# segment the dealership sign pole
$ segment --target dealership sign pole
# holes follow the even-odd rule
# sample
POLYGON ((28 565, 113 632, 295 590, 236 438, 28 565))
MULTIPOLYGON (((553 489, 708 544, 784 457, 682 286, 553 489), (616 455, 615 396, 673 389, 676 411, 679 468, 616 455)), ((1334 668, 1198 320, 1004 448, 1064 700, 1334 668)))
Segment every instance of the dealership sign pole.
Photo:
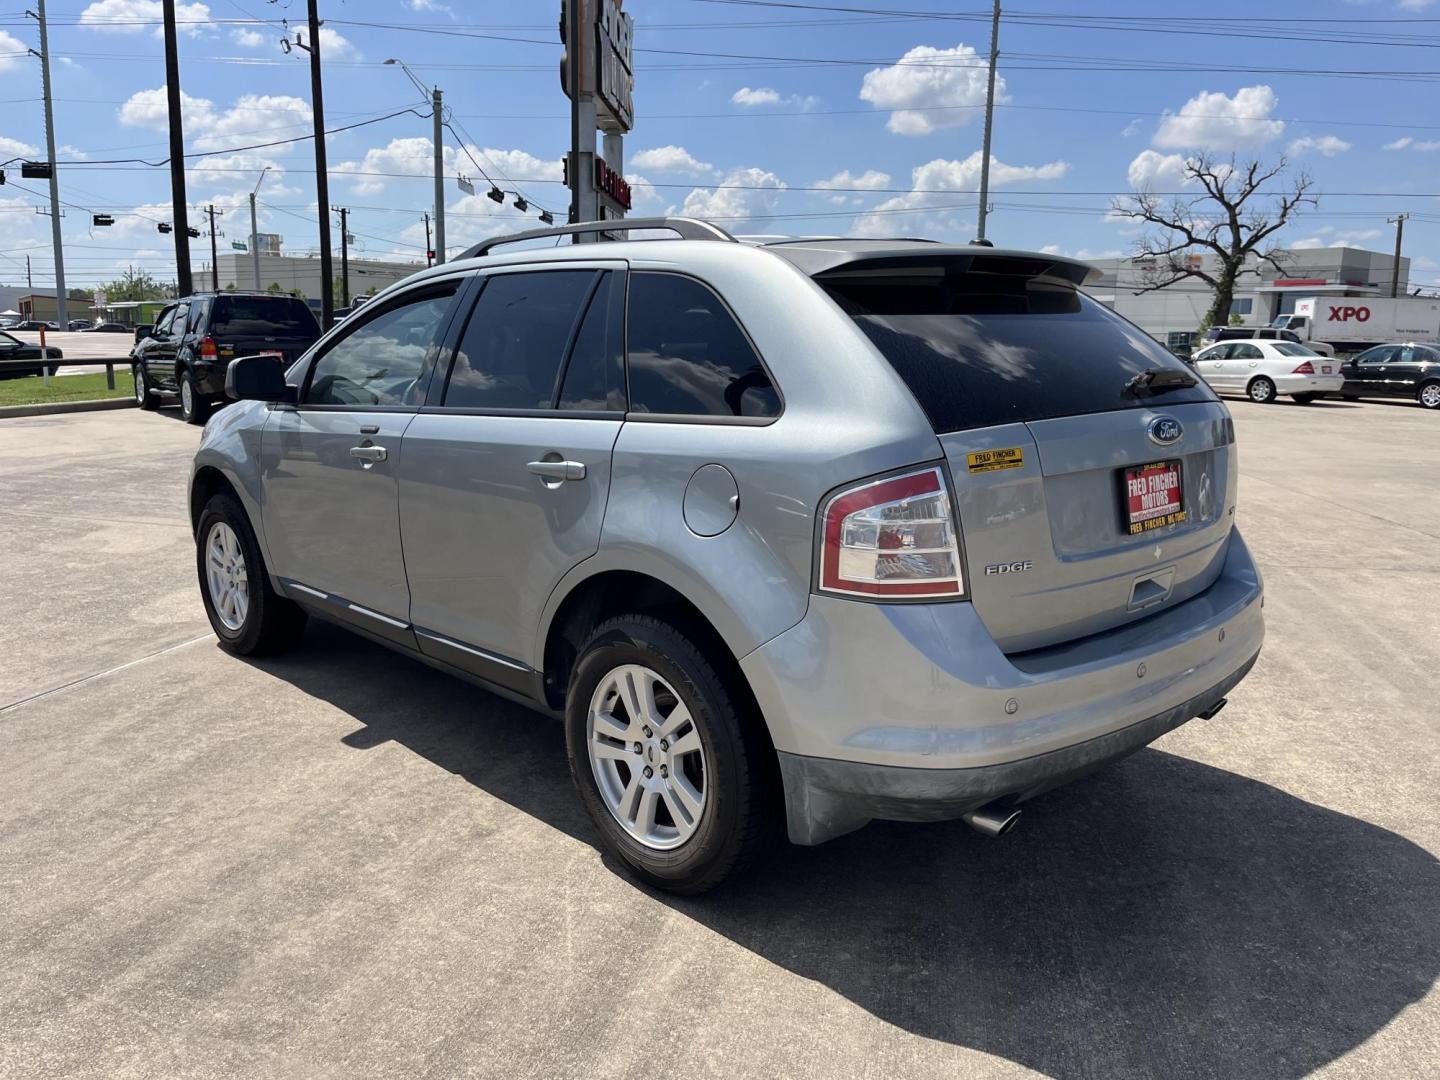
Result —
POLYGON ((622 219, 632 202, 630 189, 623 176, 623 135, 633 127, 633 17, 622 11, 623 0, 561 0, 561 36, 566 48, 561 67, 562 87, 571 100, 571 149, 565 163, 566 184, 571 188, 571 222, 622 219), (596 153, 596 128, 605 132, 603 156, 596 153))

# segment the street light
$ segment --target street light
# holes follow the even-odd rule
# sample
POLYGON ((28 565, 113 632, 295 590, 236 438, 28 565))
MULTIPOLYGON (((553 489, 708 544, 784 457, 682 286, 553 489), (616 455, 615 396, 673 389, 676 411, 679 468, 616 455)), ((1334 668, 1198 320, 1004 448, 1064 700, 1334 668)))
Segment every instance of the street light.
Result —
POLYGON ((256 184, 249 197, 251 224, 251 234, 250 239, 254 280, 254 287, 257 291, 261 291, 260 264, 258 246, 258 232, 256 212, 256 201, 258 192, 266 173, 270 170, 271 166, 264 166, 261 171, 256 184))
POLYGON ((445 262, 445 240, 443 179, 444 173, 442 128, 443 120, 442 93, 438 86, 428 91, 407 64, 396 58, 389 58, 382 62, 386 65, 399 66, 422 94, 429 96, 432 106, 434 165, 435 238, 436 264, 445 262))

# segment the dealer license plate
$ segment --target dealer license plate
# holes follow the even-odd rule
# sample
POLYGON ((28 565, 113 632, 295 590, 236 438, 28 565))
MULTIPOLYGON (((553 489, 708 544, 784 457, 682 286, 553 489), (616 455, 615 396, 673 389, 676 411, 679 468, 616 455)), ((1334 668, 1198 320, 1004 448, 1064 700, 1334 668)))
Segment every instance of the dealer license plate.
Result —
POLYGON ((1130 535, 1137 535, 1183 522, 1186 518, 1183 503, 1181 461, 1172 460, 1147 464, 1126 469, 1123 473, 1122 499, 1123 519, 1130 535))
POLYGON ((284 360, 284 353, 279 350, 263 350, 255 355, 262 356, 272 356, 284 360))

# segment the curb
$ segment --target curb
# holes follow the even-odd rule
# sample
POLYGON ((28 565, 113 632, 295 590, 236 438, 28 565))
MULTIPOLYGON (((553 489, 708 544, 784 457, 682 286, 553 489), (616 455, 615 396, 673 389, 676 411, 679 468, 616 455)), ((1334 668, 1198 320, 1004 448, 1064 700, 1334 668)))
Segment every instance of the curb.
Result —
POLYGON ((0 419, 16 417, 24 417, 81 412, 109 410, 139 407, 133 396, 119 398, 55 402, 8 406, 0 406, 0 419))

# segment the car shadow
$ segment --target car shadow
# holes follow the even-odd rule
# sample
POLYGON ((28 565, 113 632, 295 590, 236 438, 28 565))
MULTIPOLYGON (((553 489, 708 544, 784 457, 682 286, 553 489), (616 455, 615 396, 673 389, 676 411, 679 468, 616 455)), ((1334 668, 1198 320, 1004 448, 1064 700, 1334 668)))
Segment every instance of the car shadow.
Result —
MULTIPOLYGON (((649 895, 773 963, 827 986, 873 1015, 917 1035, 1001 1056, 1053 1077, 1204 1075, 1272 1078, 1305 1076, 1363 1043, 1428 992, 1440 971, 1440 936, 1434 932, 1440 865, 1428 852, 1393 832, 1231 772, 1150 748, 1110 769, 1029 803, 1021 826, 1001 841, 988 840, 958 824, 876 824, 817 848, 786 847, 757 874, 702 898, 649 895)), ((301 652, 256 665, 350 714, 361 726, 342 740, 358 751, 393 741, 554 828, 593 845, 596 837, 571 788, 560 725, 332 627, 312 624, 301 652)))

